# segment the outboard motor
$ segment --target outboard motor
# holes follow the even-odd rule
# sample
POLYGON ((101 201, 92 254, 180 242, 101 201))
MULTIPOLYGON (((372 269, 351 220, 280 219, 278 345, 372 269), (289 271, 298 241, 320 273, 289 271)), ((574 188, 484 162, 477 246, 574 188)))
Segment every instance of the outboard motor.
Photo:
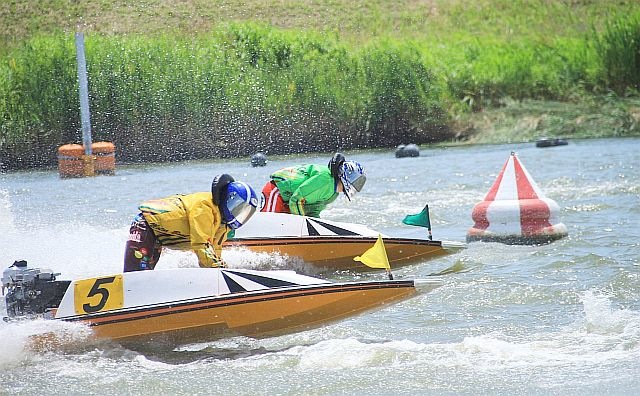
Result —
POLYGON ((71 282, 69 281, 56 281, 56 277, 60 273, 54 273, 50 270, 33 268, 29 268, 26 261, 16 261, 8 268, 4 270, 1 280, 2 282, 2 294, 4 295, 6 288, 7 292, 5 299, 8 318, 3 319, 43 316, 51 312, 52 308, 57 308, 71 282))

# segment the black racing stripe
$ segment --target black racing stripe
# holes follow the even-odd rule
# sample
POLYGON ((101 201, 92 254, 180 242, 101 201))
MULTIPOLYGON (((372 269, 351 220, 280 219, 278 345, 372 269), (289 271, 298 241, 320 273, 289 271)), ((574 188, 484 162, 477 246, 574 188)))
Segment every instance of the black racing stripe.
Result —
POLYGON ((231 293, 234 293, 243 292, 247 290, 244 288, 231 278, 222 271, 222 275, 231 293))
MULTIPOLYGON (((372 244, 376 242, 377 238, 369 237, 362 237, 358 236, 349 238, 336 236, 321 236, 319 237, 312 236, 308 237, 290 237, 268 238, 258 237, 236 238, 227 244, 237 246, 260 246, 283 245, 325 244, 348 243, 372 244)), ((386 244, 417 245, 438 246, 442 245, 441 241, 434 241, 418 239, 402 238, 401 239, 395 238, 383 238, 386 244)))
POLYGON ((307 230, 309 235, 312 236, 320 236, 320 234, 313 226, 309 219, 306 219, 307 230))
POLYGON ((59 319, 68 322, 85 321, 89 318, 107 318, 111 317, 115 319, 96 323, 89 323, 89 326, 97 326, 122 322, 126 322, 156 317, 209 309, 226 306, 275 300, 283 300, 289 298, 332 293, 337 293, 345 291, 382 289, 387 288, 413 288, 415 283, 411 280, 381 281, 373 283, 357 283, 349 284, 345 290, 345 284, 329 285, 325 284, 291 293, 291 290, 285 290, 259 291, 253 295, 231 295, 223 297, 214 297, 196 301, 192 300, 181 302, 170 302, 165 305, 159 306, 158 305, 138 308, 119 312, 104 312, 91 315, 84 315, 59 319), (168 312, 153 313, 154 310, 167 308, 168 307, 175 308, 168 312), (126 315, 138 313, 142 315, 131 318, 116 318, 122 315, 126 315), (200 307, 193 307, 194 304, 207 304, 200 307), (251 301, 237 301, 252 297, 251 301), (146 311, 150 313, 142 314, 146 311))
MULTIPOLYGON (((317 223, 333 232, 337 235, 348 236, 356 236, 360 235, 360 234, 332 225, 313 219, 312 221, 317 223)), ((308 224, 311 220, 307 220, 308 224)), ((316 235, 320 235, 318 234, 313 234, 316 235)), ((308 226, 309 228, 309 223, 308 226)))
POLYGON ((294 283, 277 279, 266 277, 254 274, 250 274, 241 272, 237 272, 228 270, 224 270, 221 274, 225 275, 225 279, 230 279, 224 273, 227 272, 239 276, 257 283, 270 288, 280 287, 295 286, 301 286, 298 284, 294 283))
POLYGON ((168 246, 189 242, 189 239, 182 236, 169 235, 165 234, 159 234, 161 235, 157 235, 157 238, 163 245, 168 246))

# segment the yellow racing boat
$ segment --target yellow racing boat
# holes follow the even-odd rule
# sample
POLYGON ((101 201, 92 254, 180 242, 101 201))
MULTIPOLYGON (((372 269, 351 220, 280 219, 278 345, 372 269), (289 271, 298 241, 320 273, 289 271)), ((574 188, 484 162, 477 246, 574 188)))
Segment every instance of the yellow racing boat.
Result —
POLYGON ((3 272, 2 285, 7 292, 5 297, 8 320, 27 317, 41 317, 46 319, 82 323, 90 327, 95 337, 114 340, 125 343, 160 343, 165 346, 237 336, 264 337, 280 335, 307 330, 393 304, 432 290, 443 284, 439 279, 366 281, 336 283, 284 270, 270 271, 206 268, 184 268, 121 273, 76 280, 57 280, 58 275, 49 270, 29 267, 25 261, 15 263, 3 272))
POLYGON ((351 269, 363 270, 368 268, 363 264, 352 259, 361 254, 375 243, 379 235, 382 235, 389 262, 392 267, 414 263, 458 252, 466 246, 465 243, 424 239, 390 237, 361 225, 281 213, 260 213, 255 214, 253 218, 241 228, 235 231, 234 237, 225 242, 225 246, 230 247, 245 248, 256 253, 275 253, 285 256, 296 257, 309 264, 338 270, 351 269))

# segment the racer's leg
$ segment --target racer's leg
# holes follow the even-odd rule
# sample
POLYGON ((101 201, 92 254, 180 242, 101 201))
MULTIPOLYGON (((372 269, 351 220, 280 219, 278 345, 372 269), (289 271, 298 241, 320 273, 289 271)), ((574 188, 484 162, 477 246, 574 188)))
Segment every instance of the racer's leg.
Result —
POLYGON ((124 272, 147 270, 153 270, 161 254, 161 246, 158 242, 152 230, 149 226, 141 213, 134 218, 134 220, 131 225, 129 237, 126 243, 124 259, 124 272))

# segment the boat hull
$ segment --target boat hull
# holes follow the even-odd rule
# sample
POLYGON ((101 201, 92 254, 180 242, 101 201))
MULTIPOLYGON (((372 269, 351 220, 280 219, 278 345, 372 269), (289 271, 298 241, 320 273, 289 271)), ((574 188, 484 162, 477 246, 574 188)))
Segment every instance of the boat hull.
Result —
MULTIPOLYGON (((340 270, 351 269, 365 270, 370 268, 360 262, 352 260, 354 257, 360 255, 373 246, 378 237, 312 236, 306 237, 242 238, 228 240, 225 245, 229 247, 241 247, 256 253, 275 253, 291 257, 296 257, 307 263, 323 267, 340 270)), ((395 238, 385 237, 383 239, 388 258, 392 267, 419 262, 454 253, 463 248, 464 244, 452 244, 446 245, 439 241, 405 238, 395 238)))
POLYGON ((283 213, 257 212, 248 223, 235 231, 235 236, 224 243, 226 247, 245 248, 256 253, 274 253, 299 259, 309 264, 339 270, 352 269, 365 270, 370 269, 360 262, 353 261, 354 257, 362 254, 374 244, 380 235, 383 239, 391 267, 422 261, 456 252, 464 247, 465 243, 436 241, 424 239, 390 237, 360 224, 345 223, 283 213))
POLYGON ((239 335, 259 338, 287 334, 311 329, 368 311, 381 308, 390 304, 412 297, 417 294, 413 281, 385 281, 317 286, 288 290, 277 290, 246 295, 218 297, 204 300, 170 304, 154 307, 142 307, 128 312, 113 312, 70 319, 88 324, 97 337, 123 341, 153 341, 171 344, 209 340, 239 335))
POLYGON ((437 277, 424 280, 395 280, 348 282, 335 283, 289 271, 261 271, 237 269, 191 268, 133 272, 72 281, 53 316, 57 320, 83 323, 91 327, 95 336, 125 342, 150 342, 167 346, 199 341, 208 341, 233 336, 267 337, 308 330, 368 311, 374 310, 415 296, 420 292, 427 292, 443 284, 437 277))

